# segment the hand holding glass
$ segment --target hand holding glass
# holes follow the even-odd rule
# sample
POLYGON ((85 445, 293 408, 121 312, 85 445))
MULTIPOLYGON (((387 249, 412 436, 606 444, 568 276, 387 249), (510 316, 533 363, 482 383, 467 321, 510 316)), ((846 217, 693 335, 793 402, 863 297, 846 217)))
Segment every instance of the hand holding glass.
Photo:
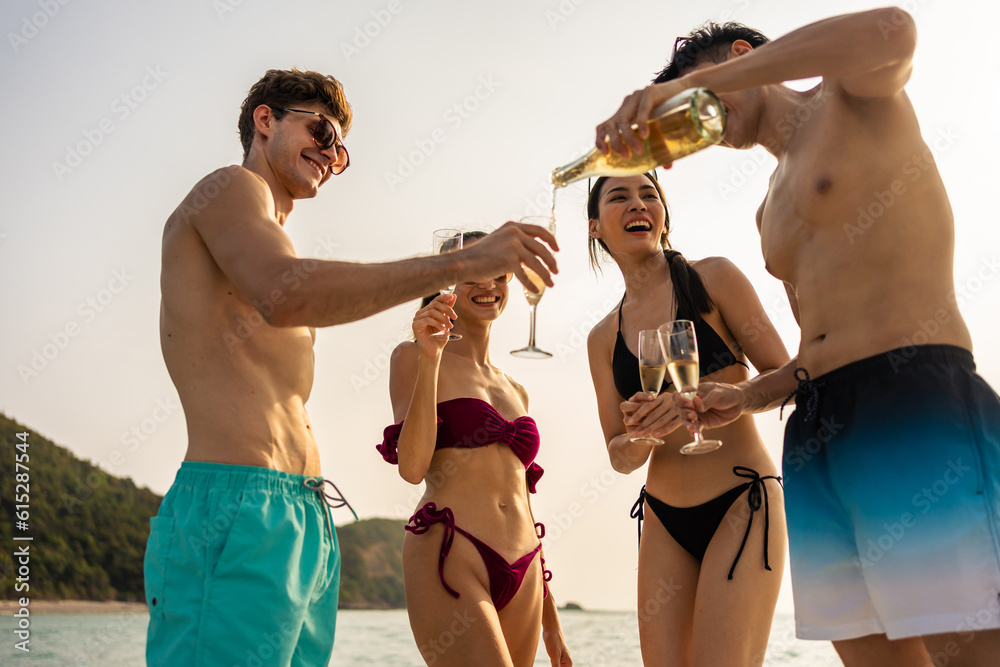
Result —
MULTIPOLYGON (((440 229, 433 232, 433 250, 434 254, 441 254, 461 250, 463 246, 463 235, 461 231, 456 229, 440 229)), ((437 336, 443 336, 448 335, 450 341, 458 340, 463 337, 459 334, 451 333, 444 331, 440 331, 430 335, 437 336)), ((455 285, 451 285, 441 290, 441 294, 452 294, 455 289, 455 285)))
MULTIPOLYGON (((658 330, 643 330, 639 332, 638 355, 640 381, 643 391, 651 394, 654 399, 658 396, 664 380, 666 369, 666 362, 659 338, 658 330)), ((629 437, 631 442, 653 445, 664 444, 663 440, 650 435, 629 437)))
MULTIPOLYGON (((531 269, 522 264, 522 268, 528 279, 538 291, 532 293, 525 285, 524 292, 530 311, 530 320, 529 341, 526 347, 511 351, 512 355, 524 358, 543 359, 552 357, 552 354, 537 347, 535 341, 536 308, 545 290, 546 286, 541 277, 531 269)), ((556 231, 555 217, 540 216, 531 216, 520 219, 520 223, 531 224, 547 228, 554 235, 556 231)))
MULTIPOLYGON (((676 320, 663 325, 659 328, 660 342, 665 359, 667 370, 676 389, 681 395, 690 400, 696 398, 700 375, 697 343, 692 320, 676 320)), ((679 450, 683 454, 697 454, 710 452, 722 446, 722 442, 718 440, 709 440, 702 438, 700 424, 695 422, 694 442, 685 445, 679 450)))

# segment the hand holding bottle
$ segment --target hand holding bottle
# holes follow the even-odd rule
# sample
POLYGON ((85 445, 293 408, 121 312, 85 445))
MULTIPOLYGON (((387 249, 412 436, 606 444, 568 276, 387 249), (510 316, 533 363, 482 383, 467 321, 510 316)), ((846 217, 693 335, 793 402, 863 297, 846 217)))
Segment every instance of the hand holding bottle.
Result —
POLYGON ((595 146, 603 155, 608 156, 615 152, 623 156, 635 155, 643 152, 643 143, 649 136, 650 125, 649 121, 657 116, 652 110, 662 103, 683 92, 688 86, 679 80, 675 80, 651 85, 636 91, 626 97, 619 109, 612 117, 597 126, 595 146))
POLYGON ((579 159, 553 171, 550 179, 557 188, 581 179, 593 176, 627 176, 645 173, 658 166, 670 165, 673 161, 720 142, 725 132, 726 121, 725 110, 718 98, 709 90, 701 88, 684 90, 653 107, 651 105, 662 98, 660 94, 647 93, 645 89, 630 96, 616 115, 598 127, 598 147, 579 159), (628 146, 622 143, 623 138, 628 141, 628 146))

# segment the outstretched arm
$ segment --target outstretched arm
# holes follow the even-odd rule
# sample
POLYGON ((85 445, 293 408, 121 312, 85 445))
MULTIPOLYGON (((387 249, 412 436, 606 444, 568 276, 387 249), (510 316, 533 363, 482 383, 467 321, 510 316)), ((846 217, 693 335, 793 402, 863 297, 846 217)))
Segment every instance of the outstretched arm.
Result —
POLYGON ((224 275, 274 326, 328 326, 362 319, 396 305, 437 291, 444 286, 467 280, 481 280, 512 271, 529 284, 522 264, 536 271, 549 286, 553 285, 549 272, 558 270, 550 249, 559 249, 552 234, 541 227, 510 222, 469 248, 455 253, 390 262, 369 264, 298 258, 286 232, 276 220, 270 191, 261 177, 245 169, 232 167, 209 176, 197 185, 168 224, 192 224, 224 275), (225 187, 219 187, 220 174, 226 174, 225 187))
POLYGON ((628 96, 614 116, 597 127, 596 146, 607 154, 611 149, 626 154, 625 143, 641 153, 643 140, 647 135, 650 112, 655 106, 688 88, 705 87, 717 93, 731 92, 794 80, 820 76, 826 85, 839 89, 845 94, 861 98, 893 96, 900 92, 910 76, 916 43, 916 25, 909 14, 895 6, 828 18, 801 28, 756 49, 741 40, 733 44, 733 55, 726 62, 694 69, 673 81, 652 85, 628 96))

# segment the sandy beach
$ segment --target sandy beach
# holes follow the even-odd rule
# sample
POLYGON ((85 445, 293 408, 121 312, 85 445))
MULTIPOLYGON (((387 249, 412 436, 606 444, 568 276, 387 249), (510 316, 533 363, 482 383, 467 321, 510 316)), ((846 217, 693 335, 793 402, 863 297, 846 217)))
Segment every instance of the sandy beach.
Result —
MULTIPOLYGON (((32 600, 29 605, 29 611, 34 614, 89 614, 112 613, 145 613, 148 609, 144 602, 60 600, 32 600)), ((20 607, 18 600, 0 600, 0 615, 9 616, 20 607)))

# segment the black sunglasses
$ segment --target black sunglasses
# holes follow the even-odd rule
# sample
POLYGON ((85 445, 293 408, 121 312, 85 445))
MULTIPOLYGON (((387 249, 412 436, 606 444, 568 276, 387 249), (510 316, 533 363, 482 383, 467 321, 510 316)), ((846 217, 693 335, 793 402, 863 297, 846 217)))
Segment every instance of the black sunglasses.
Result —
MULTIPOLYGON (((513 273, 508 273, 492 279, 494 283, 501 284, 505 284, 509 282, 513 277, 513 273)), ((469 286, 475 286, 482 282, 488 282, 486 281, 468 281, 463 284, 469 286)))
POLYGON ((347 150, 339 136, 335 126, 322 114, 317 112, 283 107, 272 107, 273 109, 282 111, 313 115, 318 117, 319 121, 312 129, 313 138, 316 145, 320 150, 328 150, 336 145, 336 159, 331 165, 331 172, 335 175, 341 174, 350 164, 350 158, 347 150))

